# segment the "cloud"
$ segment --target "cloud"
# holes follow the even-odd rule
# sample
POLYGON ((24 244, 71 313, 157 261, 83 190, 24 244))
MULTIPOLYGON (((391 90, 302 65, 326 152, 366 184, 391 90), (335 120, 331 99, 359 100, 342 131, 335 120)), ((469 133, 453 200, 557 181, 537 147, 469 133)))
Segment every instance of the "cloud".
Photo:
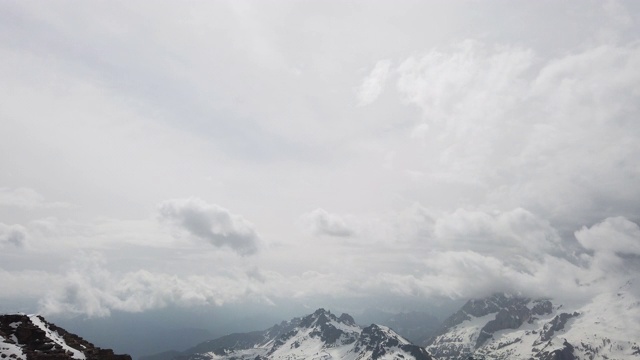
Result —
POLYGON ((6 206, 30 209, 37 208, 45 208, 49 209, 56 208, 69 208, 74 206, 63 202, 47 202, 41 194, 30 188, 15 188, 15 189, 3 187, 4 188, 0 188, 0 206, 6 206))
POLYGON ((4 246, 9 245, 21 248, 25 247, 27 243, 27 233, 26 229, 22 226, 17 224, 11 225, 0 223, 0 246, 4 246))
POLYGON ((386 81, 388 77, 391 64, 391 60, 379 60, 370 73, 363 81, 358 90, 358 106, 364 106, 373 103, 379 96, 382 92, 386 81))
POLYGON ((508 260, 510 256, 518 256, 533 257, 544 254, 557 253, 560 249, 561 240, 559 234, 548 222, 521 208, 517 208, 509 211, 489 213, 480 211, 471 211, 463 209, 459 209, 438 219, 435 224, 433 236, 437 239, 438 248, 449 250, 468 250, 484 254, 488 254, 508 260))
POLYGON ((319 208, 302 216, 303 222, 310 232, 316 235, 324 235, 338 237, 349 237, 354 235, 355 231, 347 223, 345 219, 335 214, 329 213, 323 209, 319 208))
POLYGON ((582 246, 590 250, 627 254, 640 255, 640 227, 635 223, 623 217, 606 218, 601 222, 590 227, 585 227, 575 232, 575 236, 582 246))
POLYGON ((257 253, 261 240, 252 223, 251 223, 239 215, 233 214, 226 209, 214 204, 209 204, 200 199, 194 198, 175 199, 162 202, 158 207, 160 219, 167 222, 184 231, 194 238, 207 241, 217 247, 226 247, 241 255, 251 255, 257 253))
POLYGON ((350 298, 380 304, 390 299, 448 297, 456 299, 485 296, 497 291, 517 292, 530 296, 549 296, 561 301, 581 302, 600 292, 611 290, 638 274, 637 266, 622 266, 638 260, 615 253, 614 249, 624 249, 630 254, 639 238, 637 224, 623 218, 608 219, 591 227, 576 231, 576 237, 591 251, 576 257, 559 243, 557 233, 552 226, 524 209, 516 209, 502 213, 465 210, 436 214, 415 206, 406 213, 414 223, 412 231, 403 230, 404 235, 413 232, 421 237, 411 242, 396 242, 371 246, 357 246, 353 249, 343 248, 340 252, 313 244, 306 244, 304 253, 280 249, 282 268, 278 271, 249 264, 227 264, 222 271, 203 274, 174 274, 163 270, 137 269, 130 271, 114 271, 102 255, 94 253, 80 253, 64 274, 56 276, 48 293, 40 299, 41 310, 45 313, 85 314, 89 316, 108 316, 113 310, 137 312, 175 305, 179 306, 241 304, 256 298, 261 303, 277 306, 285 299, 333 304, 350 298), (622 243, 608 247, 601 240, 616 237, 626 239, 622 243), (308 261, 319 266, 299 266, 308 261), (317 262, 318 257, 323 257, 324 261, 317 262))
POLYGON ((411 57, 403 61, 397 69, 398 74, 397 89, 407 103, 415 105, 422 109, 425 118, 432 122, 446 122, 460 130, 473 131, 473 126, 482 127, 481 123, 474 124, 467 121, 471 119, 481 121, 488 117, 493 118, 505 111, 521 96, 526 84, 523 80, 525 73, 533 64, 534 56, 531 50, 518 47, 492 47, 473 40, 467 40, 452 46, 451 52, 431 51, 421 57, 411 57))
POLYGON ((405 135, 421 140, 422 147, 418 148, 409 143, 395 146, 396 158, 404 158, 408 169, 424 174, 423 181, 442 183, 450 199, 455 199, 456 183, 473 190, 470 200, 461 196, 460 201, 475 203, 482 201, 486 207, 504 209, 520 207, 534 211, 540 216, 562 226, 564 232, 609 217, 621 215, 631 217, 640 212, 640 204, 631 200, 640 197, 640 189, 637 185, 638 172, 635 159, 640 158, 640 128, 635 119, 640 111, 640 95, 636 90, 640 85, 640 47, 636 42, 616 45, 586 46, 578 50, 556 57, 544 58, 527 47, 489 44, 472 40, 468 40, 443 49, 430 50, 423 55, 404 59, 393 73, 397 75, 396 89, 406 103, 421 110, 424 118, 415 120, 405 135))
POLYGON ((211 305, 218 306, 250 295, 251 290, 245 286, 243 281, 232 277, 212 276, 195 276, 180 277, 172 274, 158 273, 142 270, 123 273, 113 273, 107 269, 107 262, 100 253, 82 253, 61 278, 60 286, 52 289, 40 299, 40 311, 46 314, 82 314, 92 317, 102 317, 109 316, 112 310, 135 312, 163 308, 171 304, 186 307, 197 305, 211 305))

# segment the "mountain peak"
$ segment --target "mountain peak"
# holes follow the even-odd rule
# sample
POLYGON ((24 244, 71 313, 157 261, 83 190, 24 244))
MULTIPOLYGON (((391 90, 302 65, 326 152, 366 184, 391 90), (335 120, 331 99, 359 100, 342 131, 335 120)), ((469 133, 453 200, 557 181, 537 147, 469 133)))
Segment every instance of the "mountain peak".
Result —
POLYGON ((349 314, 341 314, 339 318, 327 310, 321 308, 306 316, 282 323, 262 332, 230 335, 204 343, 195 347, 195 351, 183 354, 180 358, 186 360, 227 360, 236 359, 249 360, 253 359, 272 360, 299 359, 346 359, 373 360, 381 359, 432 360, 425 349, 411 344, 392 330, 384 326, 372 325, 364 329, 358 326, 349 314))
POLYGON ((19 360, 44 360, 48 359, 63 360, 131 360, 130 355, 115 355, 111 349, 100 349, 82 338, 48 322, 41 315, 28 315, 19 313, 13 314, 0 315, 0 357, 19 360))
POLYGON ((516 295, 496 294, 483 299, 470 300, 462 308, 443 323, 443 327, 438 335, 428 341, 427 346, 428 351, 441 360, 454 360, 466 358, 517 359, 592 359, 596 358, 635 359, 640 358, 640 345, 637 340, 637 335, 640 331, 640 322, 640 302, 636 294, 640 293, 638 286, 628 283, 629 292, 623 289, 601 293, 585 304, 575 304, 553 305, 552 300, 543 298, 534 300, 516 295))
POLYGON ((327 310, 326 310, 323 308, 318 308, 313 314, 313 315, 330 314, 331 314, 331 312, 327 310))
POLYGON ((349 325, 355 325, 355 321, 353 318, 353 317, 346 313, 342 313, 338 319, 340 322, 349 325))

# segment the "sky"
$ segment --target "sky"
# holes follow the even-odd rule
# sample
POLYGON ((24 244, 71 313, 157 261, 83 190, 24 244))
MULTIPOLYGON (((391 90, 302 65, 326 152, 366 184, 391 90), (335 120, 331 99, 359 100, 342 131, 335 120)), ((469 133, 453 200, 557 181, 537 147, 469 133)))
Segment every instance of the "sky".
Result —
POLYGON ((578 303, 640 274, 640 3, 633 1, 187 1, 0 1, 0 310, 93 318, 176 309, 264 308, 281 311, 321 307, 356 312, 368 306, 404 312, 424 304, 484 296, 500 290, 578 303))

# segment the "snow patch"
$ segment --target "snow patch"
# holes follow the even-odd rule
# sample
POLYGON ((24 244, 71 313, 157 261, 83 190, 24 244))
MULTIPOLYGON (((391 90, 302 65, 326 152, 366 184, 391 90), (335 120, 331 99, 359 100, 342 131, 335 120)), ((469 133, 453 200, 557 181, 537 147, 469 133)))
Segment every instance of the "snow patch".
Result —
POLYGON ((47 334, 45 335, 54 342, 62 347, 63 349, 72 353, 72 358, 79 360, 86 360, 86 356, 83 352, 68 345, 64 340, 58 333, 57 331, 51 331, 46 324, 42 321, 38 315, 30 314, 28 316, 32 323, 37 326, 47 334))

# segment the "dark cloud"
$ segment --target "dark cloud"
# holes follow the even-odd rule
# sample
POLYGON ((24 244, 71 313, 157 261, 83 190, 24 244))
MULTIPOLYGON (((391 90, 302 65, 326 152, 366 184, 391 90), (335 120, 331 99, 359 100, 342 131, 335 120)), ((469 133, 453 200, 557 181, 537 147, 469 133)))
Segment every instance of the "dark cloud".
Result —
POLYGON ((0 222, 0 246, 8 245, 17 247, 21 248, 26 246, 27 240, 27 234, 26 230, 23 226, 15 224, 16 225, 7 225, 0 222))
POLYGON ((251 223, 239 215, 233 214, 226 209, 214 204, 209 204, 197 198, 173 199, 162 202, 158 208, 161 219, 172 224, 185 231, 195 238, 207 241, 217 247, 227 247, 241 255, 248 255, 255 254, 258 250, 261 240, 251 223))

